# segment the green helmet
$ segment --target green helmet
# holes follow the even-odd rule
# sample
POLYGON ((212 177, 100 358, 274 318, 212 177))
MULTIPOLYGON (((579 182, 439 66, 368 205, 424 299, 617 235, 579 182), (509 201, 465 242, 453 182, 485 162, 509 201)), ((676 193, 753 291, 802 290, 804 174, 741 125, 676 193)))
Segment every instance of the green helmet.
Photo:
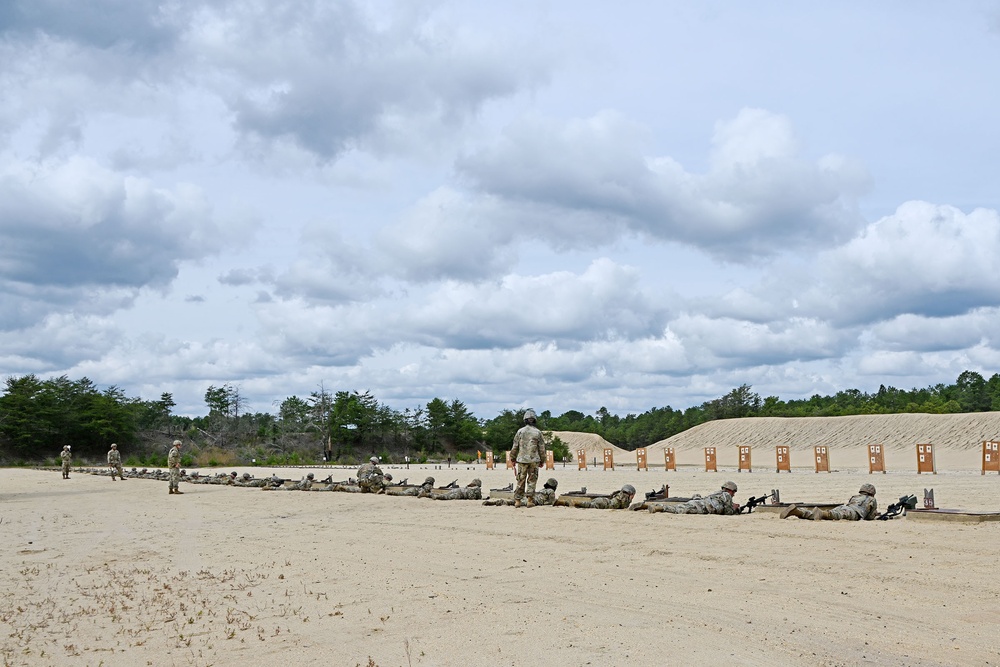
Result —
POLYGON ((865 483, 859 488, 859 493, 871 496, 876 496, 876 490, 874 486, 870 483, 865 483))
POLYGON ((544 488, 548 488, 554 490, 558 487, 558 482, 555 478, 550 478, 544 483, 544 488))
POLYGON ((633 496, 634 496, 636 492, 635 488, 631 485, 627 484, 623 486, 621 490, 633 496))
POLYGON ((731 481, 728 481, 723 484, 721 488, 732 491, 735 494, 738 489, 736 483, 731 481))
POLYGON ((435 482, 435 478, 433 477, 427 477, 424 482, 424 485, 433 485, 435 482))
POLYGON ((467 486, 472 487, 481 487, 482 485, 482 481, 478 478, 476 478, 472 480, 472 482, 467 486))

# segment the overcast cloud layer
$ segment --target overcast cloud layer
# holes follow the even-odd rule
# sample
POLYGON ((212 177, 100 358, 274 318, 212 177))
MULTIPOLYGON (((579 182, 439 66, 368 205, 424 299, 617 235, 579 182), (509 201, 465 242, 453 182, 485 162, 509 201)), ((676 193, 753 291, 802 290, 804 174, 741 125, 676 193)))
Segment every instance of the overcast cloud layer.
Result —
POLYGON ((906 388, 953 381, 961 371, 1000 372, 1000 128, 999 124, 1000 14, 993 3, 887 2, 822 7, 786 3, 398 2, 131 0, 11 0, 0 9, 0 375, 85 376, 150 400, 171 391, 182 414, 203 414, 207 386, 235 383, 254 410, 271 411, 283 398, 320 389, 369 391, 398 410, 456 397, 487 419, 505 408, 627 412, 696 405, 742 384, 787 399, 891 383, 906 388))

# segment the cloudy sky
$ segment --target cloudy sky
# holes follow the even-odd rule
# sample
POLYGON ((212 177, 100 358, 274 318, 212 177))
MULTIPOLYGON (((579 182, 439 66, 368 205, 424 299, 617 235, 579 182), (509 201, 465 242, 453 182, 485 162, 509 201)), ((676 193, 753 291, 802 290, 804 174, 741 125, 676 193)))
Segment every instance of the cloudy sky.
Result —
POLYGON ((461 400, 481 418, 508 408, 627 412, 696 405, 743 384, 784 399, 892 384, 903 388, 953 382, 961 371, 1000 372, 1000 10, 994 2, 685 2, 549 0, 470 2, 287 0, 5 0, 0 12, 0 375, 84 376, 149 400, 171 391, 180 414, 205 414, 205 388, 233 382, 254 410, 272 411, 283 398, 320 389, 369 391, 395 409, 415 408, 435 397, 461 400))

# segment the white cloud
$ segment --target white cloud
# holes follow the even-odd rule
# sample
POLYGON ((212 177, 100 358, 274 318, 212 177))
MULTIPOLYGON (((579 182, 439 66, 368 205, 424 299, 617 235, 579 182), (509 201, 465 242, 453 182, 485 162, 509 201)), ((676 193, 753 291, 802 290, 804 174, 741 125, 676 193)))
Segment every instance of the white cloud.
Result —
POLYGON ((611 112, 563 124, 536 118, 524 118, 507 130, 501 142, 458 161, 459 172, 476 188, 521 206, 525 201, 551 214, 537 230, 549 243, 604 244, 628 234, 642 234, 656 240, 687 243, 728 261, 743 262, 849 238, 862 223, 855 201, 869 186, 869 178, 860 164, 832 155, 811 162, 794 153, 787 120, 764 111, 744 109, 735 120, 718 126, 712 170, 704 174, 690 173, 670 157, 644 155, 649 131, 611 112))

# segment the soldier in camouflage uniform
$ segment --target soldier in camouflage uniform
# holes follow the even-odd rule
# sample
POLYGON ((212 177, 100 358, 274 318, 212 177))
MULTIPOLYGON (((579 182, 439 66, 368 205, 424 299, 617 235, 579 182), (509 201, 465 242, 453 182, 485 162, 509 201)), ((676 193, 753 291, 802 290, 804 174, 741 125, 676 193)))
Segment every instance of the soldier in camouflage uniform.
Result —
POLYGON ((168 494, 184 494, 179 489, 181 457, 180 449, 182 444, 180 440, 174 440, 173 446, 169 452, 167 465, 169 469, 168 494))
POLYGON ((60 454, 61 461, 62 479, 69 479, 70 468, 72 459, 71 448, 69 445, 65 445, 60 454))
POLYGON ((860 487, 858 494, 850 498, 847 503, 828 510, 817 508, 807 510, 794 504, 783 510, 780 516, 784 519, 793 516, 804 519, 815 520, 849 520, 854 521, 875 519, 878 514, 878 506, 875 498, 876 490, 872 484, 866 483, 860 487))
POLYGON ((369 462, 361 466, 358 471, 358 485, 363 493, 384 493, 385 479, 382 471, 378 466, 379 460, 377 456, 372 456, 369 462))
POLYGON ((481 500, 482 496, 481 489, 482 483, 480 479, 476 478, 470 484, 463 488, 450 489, 446 494, 435 496, 431 496, 438 500, 449 500, 464 499, 481 500))
POLYGON ((573 505, 579 508, 608 509, 627 509, 630 505, 636 493, 635 488, 629 484, 625 484, 621 490, 615 492, 608 497, 602 497, 594 498, 588 501, 573 505))
MULTIPOLYGON (((534 493, 534 501, 536 505, 553 505, 556 498, 556 490, 559 483, 554 478, 550 478, 545 483, 542 489, 534 493)), ((491 498, 482 503, 486 506, 513 506, 515 502, 513 499, 491 498)))
POLYGON ((733 481, 728 481, 722 485, 721 490, 704 497, 696 496, 687 502, 673 505, 650 504, 649 509, 650 513, 663 512, 681 514, 706 514, 729 515, 739 514, 740 506, 732 501, 738 487, 733 481))
POLYGON ((109 446, 111 447, 107 455, 108 466, 110 467, 112 480, 115 481, 116 474, 123 482, 125 479, 121 463, 121 455, 117 448, 117 444, 113 443, 109 446))
POLYGON ((234 482, 234 485, 241 487, 258 488, 266 486, 270 483, 268 479, 256 479, 249 473, 245 472, 238 480, 234 482))
POLYGON ((521 507, 524 499, 527 494, 527 506, 532 508, 535 504, 534 497, 540 463, 546 458, 543 434, 536 426, 536 413, 531 409, 527 409, 524 414, 525 425, 515 434, 510 455, 512 460, 516 461, 517 469, 516 473, 517 483, 514 495, 514 507, 521 507))
POLYGON ((434 487, 435 481, 435 477, 427 477, 421 486, 390 486, 386 488, 386 495, 402 496, 431 497, 431 491, 434 487))

